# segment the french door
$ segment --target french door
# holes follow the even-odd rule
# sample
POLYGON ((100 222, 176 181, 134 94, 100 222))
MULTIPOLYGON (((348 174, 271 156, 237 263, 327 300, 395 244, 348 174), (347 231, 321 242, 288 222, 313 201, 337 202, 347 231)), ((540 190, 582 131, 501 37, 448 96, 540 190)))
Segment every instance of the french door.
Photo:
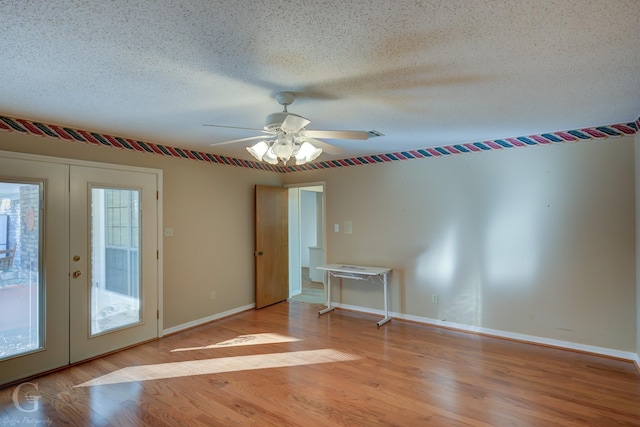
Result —
POLYGON ((4 216, 0 238, 6 247, 15 248, 15 252, 0 254, 14 256, 10 263, 5 259, 0 270, 0 384, 5 383, 96 356, 158 336, 158 219, 157 192, 159 175, 150 171, 113 169, 107 165, 83 163, 70 165, 59 159, 0 153, 0 216, 4 216))
POLYGON ((73 363, 147 340, 158 336, 157 207, 156 174, 78 166, 71 166, 70 171, 70 304, 70 362, 73 363))
POLYGON ((10 248, 16 243, 16 252, 10 266, 0 270, 0 384, 69 364, 69 347, 68 324, 69 308, 68 249, 68 166, 60 164, 0 157, 0 214, 6 215, 8 229, 6 233, 10 248))

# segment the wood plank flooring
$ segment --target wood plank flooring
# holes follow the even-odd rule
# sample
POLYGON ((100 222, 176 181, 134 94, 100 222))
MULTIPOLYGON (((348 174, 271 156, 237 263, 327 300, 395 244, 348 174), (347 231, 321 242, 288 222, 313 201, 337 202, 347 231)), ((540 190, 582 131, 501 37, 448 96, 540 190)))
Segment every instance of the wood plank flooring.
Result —
POLYGON ((397 320, 376 328, 377 317, 338 309, 318 318, 319 305, 289 302, 246 312, 35 379, 19 388, 12 386, 0 389, 0 425, 147 426, 588 426, 640 425, 640 374, 630 362, 470 334, 397 320), (35 401, 25 400, 29 392, 35 401))

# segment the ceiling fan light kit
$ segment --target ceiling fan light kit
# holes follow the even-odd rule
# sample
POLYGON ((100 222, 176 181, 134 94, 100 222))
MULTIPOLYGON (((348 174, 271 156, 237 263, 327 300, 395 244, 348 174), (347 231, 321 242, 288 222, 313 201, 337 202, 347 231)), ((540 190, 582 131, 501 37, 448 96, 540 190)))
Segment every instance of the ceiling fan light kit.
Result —
POLYGON ((304 129, 311 121, 301 116, 287 111, 287 106, 293 103, 294 94, 290 92, 281 92, 276 95, 276 100, 284 107, 283 111, 268 115, 263 129, 254 129, 210 124, 205 126, 253 130, 268 134, 259 136, 232 140, 210 145, 217 145, 234 143, 260 139, 258 143, 246 148, 249 153, 258 160, 275 165, 280 161, 285 165, 294 156, 296 165, 301 165, 315 160, 324 150, 331 154, 338 154, 342 149, 313 138, 365 140, 369 138, 370 133, 363 131, 333 131, 311 130, 304 129))
POLYGON ((267 142, 263 140, 250 147, 246 147, 246 150, 254 157, 260 161, 264 161, 271 164, 277 164, 277 158, 273 157, 272 152, 271 155, 267 155, 271 148, 267 142))
POLYGON ((297 142, 289 135, 284 134, 273 141, 268 142, 263 140, 251 146, 246 148, 248 152, 258 160, 276 165, 280 159, 285 165, 293 156, 296 159, 295 164, 300 165, 307 163, 316 159, 322 152, 322 149, 316 147, 306 141, 301 144, 297 142))
POLYGON ((301 146, 298 153, 295 155, 296 159, 296 165, 301 165, 312 161, 316 159, 322 153, 322 149, 318 148, 314 146, 308 142, 304 142, 301 146))
POLYGON ((295 155, 299 148, 299 145, 295 143, 294 139, 286 133, 280 133, 274 143, 272 143, 271 148, 276 156, 285 163, 290 159, 292 155, 295 155))

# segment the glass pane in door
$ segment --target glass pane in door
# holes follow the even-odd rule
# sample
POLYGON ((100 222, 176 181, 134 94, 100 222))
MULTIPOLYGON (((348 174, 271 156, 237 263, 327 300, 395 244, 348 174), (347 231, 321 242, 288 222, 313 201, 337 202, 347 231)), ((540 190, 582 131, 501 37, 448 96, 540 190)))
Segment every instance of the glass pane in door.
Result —
POLYGON ((139 251, 140 235, 140 191, 135 189, 99 188, 93 187, 91 193, 91 336, 141 323, 140 278, 140 255, 139 251))
POLYGON ((41 203, 43 191, 41 183, 7 182, 0 181, 0 360, 25 354, 41 349, 44 345, 43 333, 44 313, 42 299, 44 294, 41 279, 41 243, 42 239, 41 220, 41 203))

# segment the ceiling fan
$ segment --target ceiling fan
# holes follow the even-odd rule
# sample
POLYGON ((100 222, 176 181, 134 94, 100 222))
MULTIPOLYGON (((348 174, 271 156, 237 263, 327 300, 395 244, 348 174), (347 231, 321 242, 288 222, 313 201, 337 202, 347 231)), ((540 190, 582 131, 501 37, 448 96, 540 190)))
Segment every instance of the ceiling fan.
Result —
POLYGON ((208 126, 248 130, 260 132, 265 135, 262 135, 210 144, 211 146, 236 143, 255 140, 260 141, 254 145, 246 148, 256 159, 276 165, 280 159, 285 165, 294 156, 296 166, 315 160, 323 151, 329 154, 339 154, 343 149, 321 141, 315 138, 332 139, 365 140, 373 136, 383 136, 378 131, 329 130, 309 130, 305 128, 311 121, 301 116, 287 111, 287 106, 293 103, 295 96, 290 92, 281 92, 276 95, 276 101, 283 106, 283 111, 268 115, 263 129, 259 129, 209 124, 204 125, 208 126))

